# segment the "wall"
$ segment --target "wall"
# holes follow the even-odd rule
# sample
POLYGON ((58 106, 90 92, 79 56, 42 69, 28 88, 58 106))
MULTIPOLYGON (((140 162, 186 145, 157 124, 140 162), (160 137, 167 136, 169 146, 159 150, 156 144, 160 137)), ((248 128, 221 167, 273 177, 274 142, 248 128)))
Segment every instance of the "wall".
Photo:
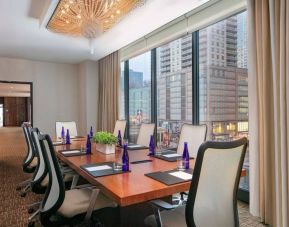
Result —
POLYGON ((97 113, 98 91, 98 62, 92 61, 85 61, 79 65, 79 81, 80 101, 80 105, 81 109, 80 114, 80 123, 81 127, 80 128, 82 135, 86 135, 92 125, 94 132, 97 127, 97 113))
POLYGON ((22 81, 33 82, 33 116, 34 126, 39 128, 43 132, 51 134, 53 137, 55 134, 55 121, 68 121, 72 120, 77 122, 78 126, 80 121, 80 113, 79 84, 78 65, 53 63, 18 59, 4 58, 0 58, 0 80, 13 81, 22 81))

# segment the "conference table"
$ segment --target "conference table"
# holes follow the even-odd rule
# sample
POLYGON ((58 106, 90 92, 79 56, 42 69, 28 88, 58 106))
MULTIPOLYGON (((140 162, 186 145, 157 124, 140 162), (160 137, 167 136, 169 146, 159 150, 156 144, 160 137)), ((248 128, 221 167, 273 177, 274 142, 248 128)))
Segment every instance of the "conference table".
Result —
MULTIPOLYGON (((190 187, 191 181, 188 181, 172 185, 166 185, 145 175, 145 174, 160 171, 164 171, 176 169, 177 165, 177 162, 170 162, 153 157, 148 156, 148 149, 136 150, 129 150, 130 172, 100 177, 94 177, 86 171, 81 168, 82 165, 93 163, 113 162, 120 159, 122 154, 122 148, 116 148, 115 154, 109 154, 107 155, 100 152, 96 151, 95 143, 92 144, 92 155, 85 155, 69 157, 64 156, 60 151, 74 149, 79 149, 85 145, 85 139, 78 139, 76 140, 72 140, 70 145, 59 145, 54 147, 57 155, 60 160, 65 163, 79 174, 83 178, 91 184, 96 186, 107 196, 116 202, 121 207, 132 207, 131 211, 136 209, 134 205, 143 204, 150 200, 168 197, 176 193, 181 192, 188 191, 190 187), (142 161, 144 160, 153 160, 150 162, 142 162, 135 164, 131 164, 131 162, 142 161)), ((194 169, 195 159, 190 159, 190 168, 194 169)), ((126 223, 119 226, 131 226, 126 223)), ((245 171, 242 171, 242 176, 246 175, 245 171)), ((128 219, 126 217, 122 219, 128 219)))

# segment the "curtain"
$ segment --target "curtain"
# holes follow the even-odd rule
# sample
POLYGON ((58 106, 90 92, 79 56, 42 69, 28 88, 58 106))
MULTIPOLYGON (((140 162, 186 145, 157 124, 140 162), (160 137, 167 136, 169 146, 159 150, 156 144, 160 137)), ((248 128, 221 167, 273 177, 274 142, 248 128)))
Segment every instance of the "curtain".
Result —
POLYGON ((118 111, 119 89, 119 79, 120 71, 119 56, 118 51, 105 57, 99 61, 99 84, 98 117, 98 131, 104 131, 113 132, 116 120, 118 119, 118 111))
POLYGON ((250 128, 249 127, 250 138, 250 210, 253 215, 260 216, 265 223, 277 227, 289 227, 289 114, 288 110, 289 106, 289 0, 248 0, 249 67, 249 114, 250 128))

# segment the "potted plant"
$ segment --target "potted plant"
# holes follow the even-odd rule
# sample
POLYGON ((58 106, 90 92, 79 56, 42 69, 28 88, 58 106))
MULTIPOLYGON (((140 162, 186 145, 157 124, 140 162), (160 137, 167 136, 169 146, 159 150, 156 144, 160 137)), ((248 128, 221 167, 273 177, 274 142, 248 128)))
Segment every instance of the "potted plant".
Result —
POLYGON ((102 132, 99 132, 95 133, 93 137, 93 141, 96 142, 96 150, 101 152, 105 154, 110 154, 115 153, 115 144, 116 144, 118 140, 116 136, 115 136, 111 133, 100 131, 102 132))

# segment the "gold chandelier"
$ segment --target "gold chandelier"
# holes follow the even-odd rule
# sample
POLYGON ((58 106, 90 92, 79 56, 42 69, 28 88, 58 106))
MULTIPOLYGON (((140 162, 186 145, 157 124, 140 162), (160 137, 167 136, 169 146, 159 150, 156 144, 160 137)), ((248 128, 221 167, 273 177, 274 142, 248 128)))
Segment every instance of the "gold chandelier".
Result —
POLYGON ((90 40, 93 39, 103 32, 107 31, 109 29, 117 23, 127 14, 132 10, 139 6, 143 5, 146 0, 60 0, 54 12, 47 25, 47 29, 53 32, 65 34, 75 36, 82 36, 90 40))

